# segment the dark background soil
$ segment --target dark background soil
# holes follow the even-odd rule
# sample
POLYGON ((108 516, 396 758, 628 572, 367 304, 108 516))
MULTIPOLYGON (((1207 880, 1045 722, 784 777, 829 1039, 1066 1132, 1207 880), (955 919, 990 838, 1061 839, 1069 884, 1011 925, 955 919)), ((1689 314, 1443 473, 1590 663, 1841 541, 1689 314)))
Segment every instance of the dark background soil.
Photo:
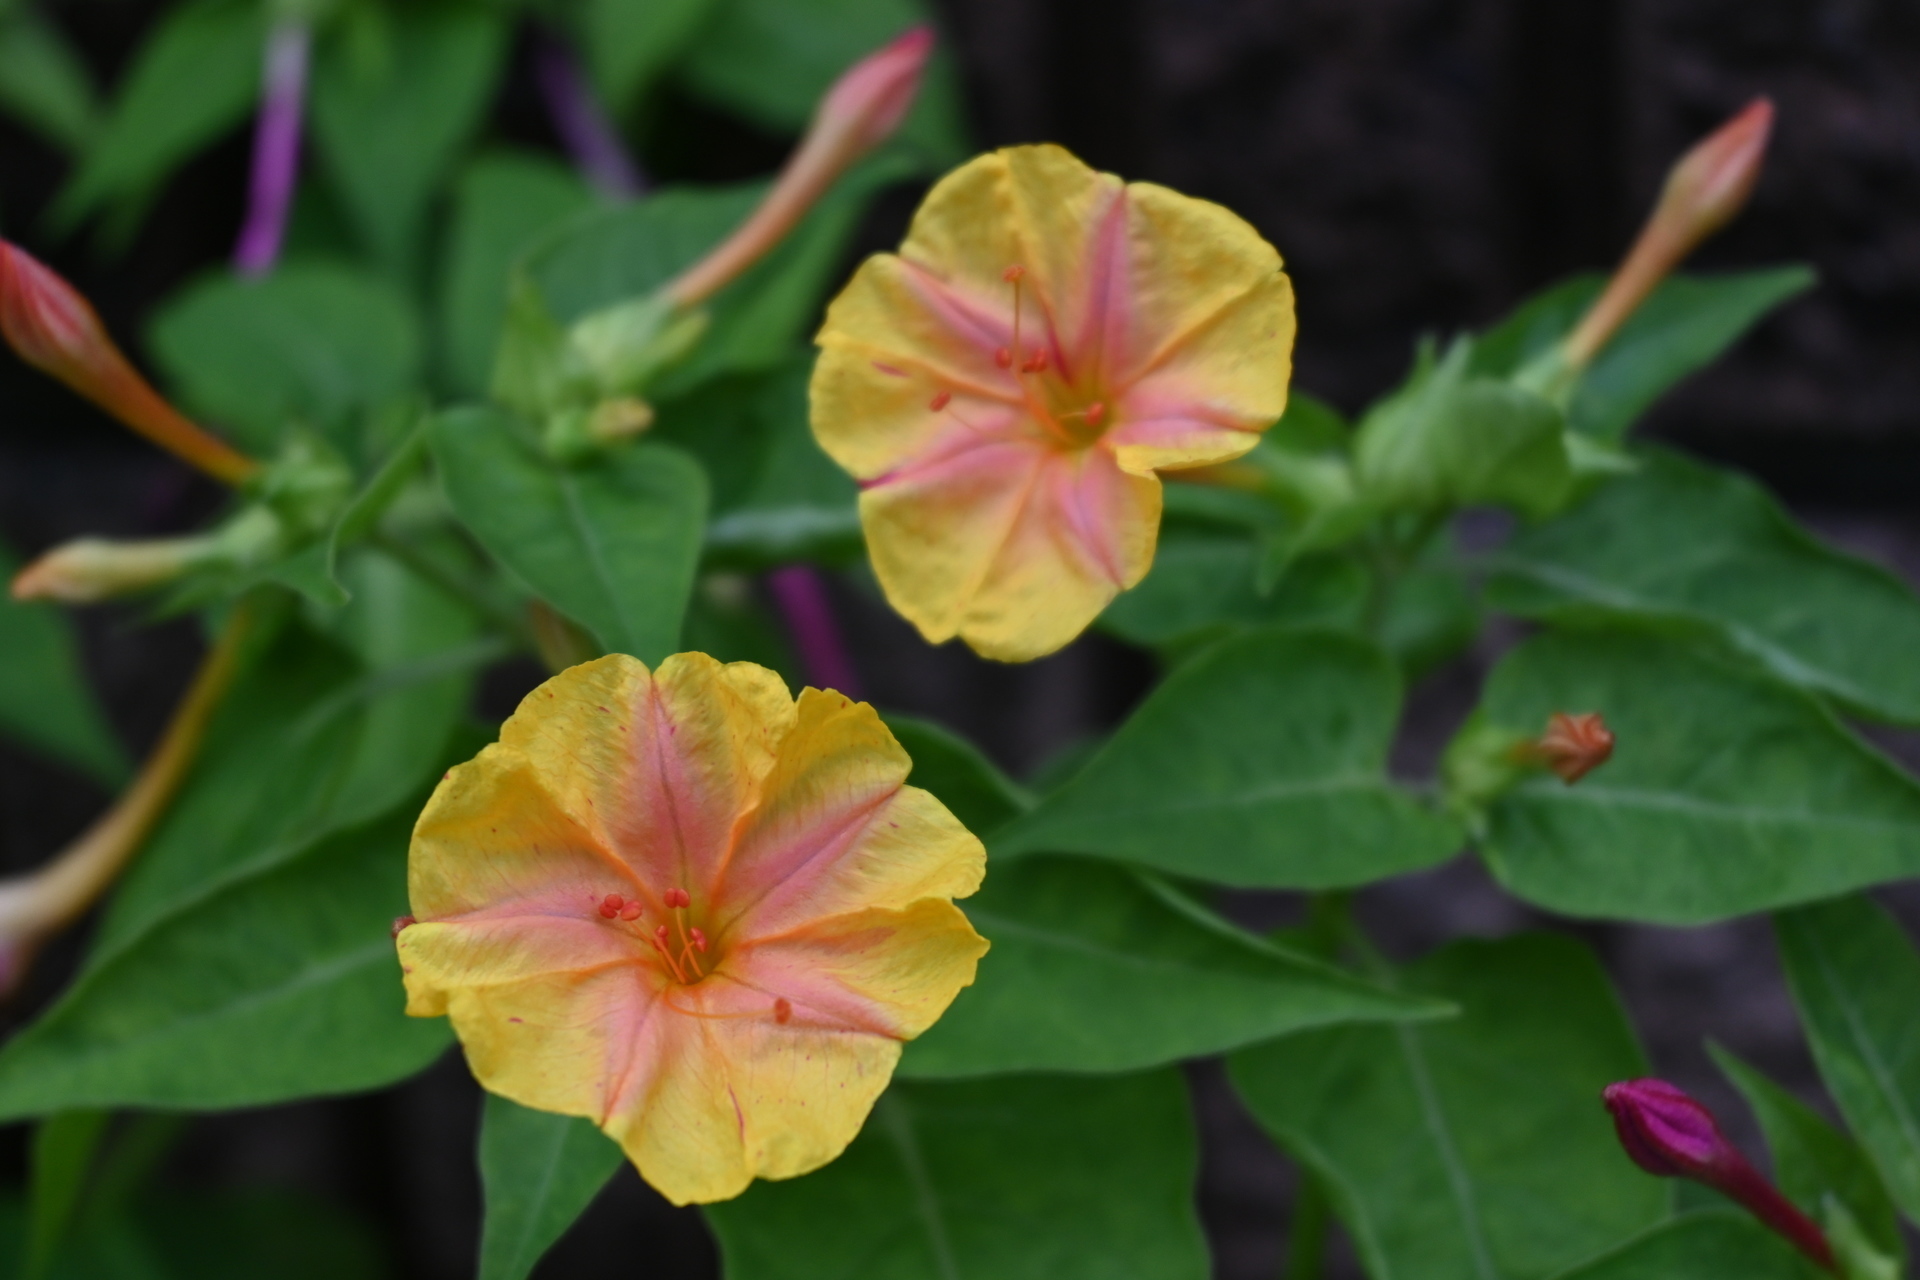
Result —
MULTIPOLYGON (((1909 495, 1920 476, 1920 7, 1911 0, 941 0, 981 144, 1058 140, 1098 165, 1224 202, 1252 220, 1287 256, 1300 296, 1299 385, 1353 411, 1398 378, 1419 333, 1488 323, 1530 291, 1573 270, 1605 268, 1622 250, 1672 156, 1754 94, 1771 94, 1781 111, 1777 141, 1751 211, 1697 259, 1703 268, 1809 261, 1822 283, 1664 404, 1646 430, 1759 475, 1823 532, 1920 580, 1920 512, 1909 495)), ((359 1209, 394 1245, 397 1273, 429 1280, 470 1275, 479 1201, 470 1153, 478 1094, 454 1059, 388 1093, 196 1121, 168 1169, 182 1183, 277 1183, 315 1190, 359 1209)), ((1710 1034, 1817 1099, 1763 920, 1690 931, 1581 926, 1609 963, 1660 1070, 1710 1098, 1750 1150, 1756 1133, 1699 1048, 1710 1034)), ((217 500, 210 488, 13 360, 0 356, 0 536, 27 554, 79 533, 146 534, 190 528, 217 500)), ((840 602, 874 699, 949 720, 1018 772, 1118 718, 1152 678, 1144 658, 1095 639, 1027 669, 992 668, 952 649, 930 651, 882 609, 847 592, 840 602)), ((39 213, 64 172, 59 159, 18 128, 0 122, 0 226, 42 253, 92 295, 116 332, 134 335, 151 305, 230 248, 241 206, 246 141, 232 136, 171 182, 127 254, 111 261, 40 232, 39 213)), ((1193 1070, 1207 1156, 1201 1201, 1223 1279, 1277 1275, 1291 1175, 1204 1063, 1193 1070)), ((670 1210, 626 1173, 541 1271, 546 1276, 707 1277, 714 1255, 696 1216, 670 1210)), ((133 610, 82 613, 87 660, 128 743, 151 742, 200 644, 190 624, 149 625, 133 610)), ((1466 861, 1364 894, 1362 913, 1392 951, 1411 955, 1447 937, 1542 924, 1466 861)), ((0 870, 34 866, 82 827, 104 798, 74 777, 0 746, 0 870)), ((1472 698, 1492 644, 1416 689, 1398 767, 1418 777, 1472 698)), ((708 143, 656 161, 669 170, 716 178, 770 168, 782 146, 683 100, 668 102, 708 143)), ((101 75, 113 76, 156 11, 153 0, 87 0, 56 11, 101 75)), ((523 142, 552 145, 522 66, 499 103, 498 131, 523 142)), ((71 939, 56 948, 6 1018, 16 1025, 57 990, 78 949, 71 939)), ((1245 895, 1230 906, 1250 924, 1277 924, 1298 906, 1285 895, 1245 895)), ((896 239, 914 193, 886 200, 866 234, 872 248, 896 239)), ((0 1140, 0 1159, 18 1173, 25 1148, 18 1128, 0 1140)), ((489 696, 508 706, 525 675, 507 674, 489 696)), ((1888 899, 1919 922, 1920 896, 1897 890, 1888 899)))

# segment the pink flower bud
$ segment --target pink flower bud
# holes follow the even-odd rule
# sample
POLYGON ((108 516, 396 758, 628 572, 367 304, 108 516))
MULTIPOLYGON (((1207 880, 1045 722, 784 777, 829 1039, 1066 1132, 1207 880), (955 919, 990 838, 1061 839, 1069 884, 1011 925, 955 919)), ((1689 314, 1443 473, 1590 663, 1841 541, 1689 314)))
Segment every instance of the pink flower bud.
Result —
POLYGON ((1529 746, 1530 755, 1570 785, 1610 759, 1616 739, 1598 713, 1571 714, 1555 713, 1550 717, 1547 731, 1529 746))
POLYGON ((1684 1091, 1662 1079, 1644 1078, 1612 1084, 1603 1091, 1603 1101, 1613 1118, 1619 1139, 1628 1156, 1643 1169, 1658 1176, 1689 1178, 1717 1190, 1743 1207, 1825 1269, 1838 1272, 1833 1253, 1821 1229, 1774 1188, 1724 1136, 1711 1112, 1684 1091))
POLYGON ((664 294, 683 306, 693 306, 710 297, 777 245, 846 169, 898 129, 912 102, 936 39, 930 28, 919 26, 852 66, 824 95, 804 139, 761 204, 738 229, 706 257, 664 287, 664 294))
POLYGON ((13 244, 0 239, 0 333, 22 359, 63 382, 151 440, 221 480, 236 484, 257 469, 257 464, 187 420, 152 389, 114 344, 91 305, 68 282, 13 244))

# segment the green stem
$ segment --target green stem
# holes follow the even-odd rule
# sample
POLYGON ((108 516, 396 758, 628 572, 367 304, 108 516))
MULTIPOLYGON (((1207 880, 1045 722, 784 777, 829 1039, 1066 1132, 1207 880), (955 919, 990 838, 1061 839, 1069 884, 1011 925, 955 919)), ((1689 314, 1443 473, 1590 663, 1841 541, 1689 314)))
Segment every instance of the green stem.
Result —
POLYGON ((1303 1168, 1294 1203, 1283 1273, 1284 1280, 1318 1280, 1322 1273, 1331 1218, 1330 1202, 1323 1184, 1318 1177, 1303 1168))

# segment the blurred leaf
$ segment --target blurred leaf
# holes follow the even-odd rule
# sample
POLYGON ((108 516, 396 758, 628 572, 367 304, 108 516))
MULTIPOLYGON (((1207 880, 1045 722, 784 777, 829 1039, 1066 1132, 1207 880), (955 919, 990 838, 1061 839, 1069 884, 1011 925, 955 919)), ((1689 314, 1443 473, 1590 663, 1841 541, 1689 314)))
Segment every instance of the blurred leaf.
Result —
POLYGON ((1635 1239, 1592 1260, 1560 1273, 1554 1280, 1704 1280, 1708 1277, 1737 1277, 1741 1280, 1814 1280, 1828 1274, 1816 1268, 1782 1240, 1740 1212, 1717 1209, 1686 1214, 1651 1229, 1635 1239))
POLYGON ((707 502, 706 481, 697 463, 671 446, 649 444, 625 449, 586 465, 561 469, 537 455, 520 437, 513 421, 497 410, 474 408, 450 411, 434 421, 432 441, 444 488, 457 514, 494 556, 552 606, 591 630, 609 651, 627 652, 653 665, 676 651, 698 560, 707 502))
POLYGON ((1491 606, 1530 617, 1577 623, 1606 618, 1716 635, 1783 679, 1837 699, 1862 713, 1909 723, 1920 722, 1920 668, 1908 656, 1920 650, 1920 598, 1893 573, 1824 545, 1791 520, 1761 488, 1744 478, 1657 451, 1636 474, 1610 482, 1561 518, 1517 535, 1494 558, 1500 572, 1488 591, 1491 606))
POLYGON ((409 299, 384 278, 349 265, 313 262, 287 265, 263 280, 245 280, 222 273, 207 277, 169 300, 150 324, 149 339, 153 354, 189 410, 219 425, 247 451, 269 455, 277 451, 289 427, 299 423, 324 432, 339 448, 353 450, 360 416, 420 383, 422 328, 409 299))
MULTIPOLYGON (((1814 273, 1803 265, 1715 275, 1681 275, 1666 279, 1598 355, 1575 391, 1568 419, 1575 429, 1605 440, 1618 441, 1654 401, 1688 375, 1716 360, 1767 314, 1816 283, 1814 273)), ((1473 364, 1474 373, 1507 377, 1559 342, 1577 323, 1605 283, 1600 275, 1585 275, 1568 280, 1536 296, 1479 340, 1473 364)))
POLYGON ((1206 1280, 1208 1252, 1192 1202, 1197 1150, 1183 1081, 1171 1070, 1109 1079, 1009 1078, 960 1083, 896 1083, 881 1099, 861 1134, 837 1161, 803 1179, 756 1183, 739 1199, 706 1207, 729 1280, 825 1280, 864 1275, 889 1280, 1206 1280))
POLYGON ((1119 595, 1099 617, 1100 628, 1142 647, 1185 650, 1251 627, 1273 624, 1349 626, 1358 624, 1367 594, 1367 575, 1358 563, 1347 557, 1309 556, 1292 561, 1271 591, 1263 595, 1257 590, 1255 574, 1260 548, 1250 535, 1170 521, 1163 530, 1150 572, 1138 586, 1119 595))
POLYGON ((1863 897, 1851 897, 1776 915, 1776 934, 1788 983, 1826 1088, 1878 1170, 1888 1193, 1910 1221, 1920 1222, 1920 1018, 1920 957, 1902 928, 1885 910, 1863 897))
POLYGON ((0 17, 0 107, 31 125, 39 134, 69 152, 79 152, 92 139, 98 123, 94 87, 85 64, 58 28, 27 7, 16 6, 0 17))
POLYGON ((1268 629, 1225 640, 1173 671, 1081 772, 996 836, 995 856, 1042 851, 1081 853, 1120 858, 1188 877, 1247 887, 1327 888, 1357 885, 1444 860, 1463 846, 1455 824, 1424 809, 1385 777, 1386 759, 1401 711, 1401 679, 1388 656, 1361 639, 1325 632, 1268 629))
POLYGON ((1035 799, 1027 790, 1001 773, 975 745, 936 723, 897 713, 886 713, 883 720, 913 761, 909 783, 933 793, 975 835, 984 835, 1032 806, 1035 799))
POLYGON ((1472 343, 1462 338, 1437 363, 1426 350, 1406 384, 1368 411, 1353 436, 1354 463, 1362 500, 1382 507, 1434 512, 1471 505, 1502 505, 1535 518, 1553 513, 1566 499, 1573 480, 1560 412, 1540 396, 1508 382, 1470 374, 1472 343))
MULTIPOLYGON (((782 133, 797 132, 807 123, 824 91, 852 64, 932 17, 928 6, 915 0, 720 0, 688 55, 681 73, 692 90, 735 110, 763 128, 782 133)), ((969 151, 955 70, 947 56, 935 54, 899 136, 924 152, 929 165, 941 169, 959 163, 969 151)))
POLYGON ((350 21, 378 22, 381 40, 354 40, 350 29, 317 46, 310 113, 317 149, 369 249, 393 271, 404 271, 417 255, 430 200, 459 151, 481 123, 507 51, 507 21, 487 6, 439 2, 350 11, 350 21))
MULTIPOLYGON (((51 604, 22 602, 0 594, 0 732, 79 769, 108 787, 116 787, 128 777, 129 767, 125 753, 109 728, 81 672, 75 637, 61 610, 51 604)), ((10 581, 21 565, 8 547, 0 544, 0 577, 10 581)))
POLYGON ((410 1075, 439 1055, 452 1039, 443 1019, 407 1019, 389 927, 407 903, 406 850, 414 813, 405 807, 378 821, 332 836, 276 869, 209 891, 88 968, 54 1006, 0 1050, 0 1117, 15 1118, 85 1105, 209 1109, 261 1105, 320 1094, 376 1088, 410 1075))
MULTIPOLYGON (((534 153, 489 154, 469 166, 459 181, 442 267, 439 301, 442 363, 454 390, 467 395, 482 395, 487 389, 505 307, 510 270, 515 261, 549 229, 594 203, 586 183, 560 162, 534 153)), ((648 14, 659 6, 607 0, 608 6, 648 14)))
POLYGON ((1228 1060, 1232 1078, 1255 1119, 1321 1180, 1370 1275, 1452 1280, 1548 1276, 1659 1222, 1668 1212, 1668 1185, 1643 1173, 1622 1154, 1599 1097, 1606 1083, 1646 1074, 1648 1068, 1603 971, 1586 947, 1562 935, 1454 942, 1403 971, 1406 990, 1459 1002, 1459 1018, 1425 1025, 1343 1028, 1302 1034, 1235 1054, 1228 1060))
POLYGON ((1695 924, 1809 900, 1920 872, 1920 786, 1843 728, 1816 701, 1764 674, 1733 667, 1675 642, 1628 632, 1549 634, 1514 649, 1492 673, 1482 699, 1487 721, 1498 728, 1537 736, 1552 712, 1601 712, 1618 740, 1612 760, 1574 786, 1537 774, 1494 803, 1482 854, 1507 888, 1536 905, 1574 916, 1695 924))
POLYGON ((172 1276, 204 1280, 341 1280, 378 1280, 392 1274, 382 1239, 360 1218, 316 1197, 275 1189, 254 1189, 197 1195, 167 1194, 153 1196, 137 1210, 136 1219, 172 1276))
POLYGON ((141 45, 101 127, 51 210, 57 224, 70 227, 109 201, 145 198, 178 165, 245 119, 252 110, 258 91, 266 28, 264 8, 247 0, 191 0, 167 11, 141 45))
POLYGON ((1212 1054, 1314 1026, 1445 1016, 1444 1003, 1404 996, 1239 930, 1152 877, 1092 860, 1047 858, 993 866, 982 891, 961 904, 975 928, 993 943, 973 986, 963 991, 943 1018, 908 1047, 899 1069, 907 1077, 955 1077, 1014 1071, 1115 1072, 1212 1054))
POLYGON ((1720 1046, 1709 1041, 1708 1048, 1716 1064, 1741 1093, 1761 1125, 1772 1159, 1774 1178, 1781 1191, 1817 1221, 1823 1217, 1826 1197, 1836 1197, 1861 1225, 1875 1248, 1897 1259, 1903 1272, 1906 1250, 1896 1211, 1877 1172, 1861 1147, 1785 1089, 1720 1046))
POLYGON ((715 8, 716 0, 586 0, 582 14, 581 47, 587 58, 597 90, 616 117, 626 115, 649 85, 685 52, 715 8))
POLYGON ((56 1112, 35 1126, 32 1139, 29 1192, 29 1215, 25 1270, 29 1276, 46 1276, 52 1261, 72 1228, 111 1113, 96 1108, 56 1112))
POLYGON ((484 1098, 479 1144, 479 1166, 484 1190, 485 1212, 480 1249, 479 1280, 525 1280, 544 1253, 564 1234, 620 1166, 624 1158, 620 1147, 586 1119, 532 1110, 489 1093, 484 1098))

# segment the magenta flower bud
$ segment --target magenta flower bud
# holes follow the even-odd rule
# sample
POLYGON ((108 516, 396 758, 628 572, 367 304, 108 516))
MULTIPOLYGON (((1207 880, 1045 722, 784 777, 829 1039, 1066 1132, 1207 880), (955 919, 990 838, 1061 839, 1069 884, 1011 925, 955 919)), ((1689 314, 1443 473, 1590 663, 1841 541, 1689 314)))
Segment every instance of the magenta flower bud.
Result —
POLYGON ((1641 1168, 1657 1176, 1682 1177, 1697 1181, 1729 1197, 1827 1271, 1838 1273, 1832 1250, 1821 1229, 1768 1182, 1726 1138, 1709 1110, 1678 1087, 1661 1079, 1645 1078, 1611 1084, 1603 1092, 1603 1100, 1613 1118, 1620 1141, 1628 1156, 1641 1168))

